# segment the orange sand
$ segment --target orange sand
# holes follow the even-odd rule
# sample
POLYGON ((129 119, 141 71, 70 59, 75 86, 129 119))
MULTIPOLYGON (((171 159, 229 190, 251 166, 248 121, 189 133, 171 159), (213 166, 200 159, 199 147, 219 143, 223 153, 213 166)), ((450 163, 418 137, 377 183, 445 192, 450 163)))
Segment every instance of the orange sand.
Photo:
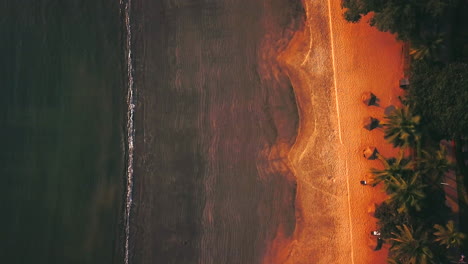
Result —
POLYGON ((376 146, 384 156, 394 155, 397 151, 384 141, 382 131, 368 131, 363 128, 364 119, 370 116, 382 118, 385 107, 399 104, 398 97, 402 92, 398 87, 398 81, 403 75, 402 44, 396 42, 392 35, 379 32, 366 24, 367 18, 357 24, 347 23, 342 17, 341 0, 326 0, 316 1, 304 0, 308 20, 303 30, 297 33, 286 50, 278 58, 291 79, 298 103, 300 116, 300 125, 296 142, 289 153, 288 158, 297 180, 296 212, 296 228, 292 237, 285 237, 280 229, 264 258, 264 264, 350 263, 354 264, 377 263, 385 263, 388 251, 385 247, 380 251, 373 251, 377 240, 369 234, 376 228, 375 220, 372 215, 375 203, 379 203, 386 197, 379 187, 360 186, 359 180, 366 179, 370 167, 381 167, 379 161, 368 161, 362 155, 362 150, 367 146, 376 146), (363 103, 362 95, 370 91, 380 98, 380 107, 368 107, 363 103))

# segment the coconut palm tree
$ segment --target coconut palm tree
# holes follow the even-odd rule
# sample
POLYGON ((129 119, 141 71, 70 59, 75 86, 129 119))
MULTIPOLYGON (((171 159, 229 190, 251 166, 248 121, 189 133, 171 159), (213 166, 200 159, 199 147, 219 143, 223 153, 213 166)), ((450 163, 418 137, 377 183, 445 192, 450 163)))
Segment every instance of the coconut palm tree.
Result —
POLYGON ((429 247, 428 234, 425 232, 413 232, 412 228, 405 225, 397 227, 398 231, 397 233, 392 232, 393 237, 390 240, 392 241, 392 245, 390 249, 391 253, 391 258, 389 259, 389 263, 394 263, 401 264, 399 263, 410 264, 422 264, 433 263, 433 254, 429 247))
POLYGON ((381 161, 384 167, 382 170, 374 168, 370 169, 374 177, 371 183, 372 185, 376 185, 380 183, 380 182, 384 182, 386 191, 389 184, 392 176, 397 178, 401 178, 406 179, 413 174, 413 162, 408 159, 404 157, 404 151, 400 150, 397 158, 393 158, 387 159, 381 155, 377 154, 378 159, 381 161))
POLYGON ((434 153, 430 153, 426 151, 422 151, 422 153, 419 164, 420 169, 423 174, 432 176, 432 180, 435 182, 439 182, 441 178, 445 175, 445 173, 454 168, 452 164, 446 159, 447 152, 445 147, 441 146, 439 150, 435 151, 434 153))
POLYGON ((406 264, 400 261, 400 260, 393 258, 395 257, 390 257, 387 259, 387 263, 390 264, 406 264))
POLYGON ((443 46, 444 38, 442 34, 431 34, 418 41, 413 44, 409 54, 411 55, 413 59, 418 60, 423 60, 427 59, 436 61, 438 58, 438 53, 443 46))
POLYGON ((437 238, 434 240, 440 243, 440 245, 445 245, 447 249, 448 248, 456 248, 461 246, 466 236, 462 233, 455 230, 454 223, 451 219, 446 225, 447 226, 437 225, 439 224, 434 225, 434 228, 438 231, 434 232, 434 234, 437 238))
POLYGON ((420 139, 420 130, 419 126, 420 122, 420 116, 412 114, 408 106, 402 108, 398 108, 393 111, 388 115, 385 116, 385 121, 383 125, 384 129, 384 138, 388 141, 393 144, 394 147, 414 147, 420 139))
POLYGON ((412 207, 417 211, 421 211, 421 203, 424 197, 425 199, 425 194, 423 190, 426 185, 422 184, 419 179, 419 175, 416 173, 408 181, 400 177, 396 177, 392 176, 390 178, 388 190, 389 195, 389 199, 387 200, 389 203, 393 202, 400 206, 396 210, 400 213, 407 213, 412 207))

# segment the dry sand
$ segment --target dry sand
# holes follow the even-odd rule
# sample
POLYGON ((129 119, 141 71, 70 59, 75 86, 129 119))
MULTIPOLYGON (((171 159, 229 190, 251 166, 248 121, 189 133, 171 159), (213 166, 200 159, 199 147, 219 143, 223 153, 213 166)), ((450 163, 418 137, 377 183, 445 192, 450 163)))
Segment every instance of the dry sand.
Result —
POLYGON ((297 33, 286 50, 280 55, 279 60, 287 72, 294 87, 300 115, 300 123, 297 140, 287 157, 297 179, 296 213, 296 228, 292 237, 284 237, 281 230, 265 255, 264 264, 352 263, 357 264, 374 263, 385 263, 388 252, 386 247, 379 251, 373 251, 377 240, 369 234, 376 228, 376 221, 373 215, 374 205, 380 203, 385 197, 380 187, 361 186, 359 180, 365 180, 371 167, 381 167, 380 162, 366 160, 361 153, 366 146, 376 146, 384 156, 394 155, 397 150, 383 140, 383 130, 369 131, 363 128, 364 120, 370 116, 382 119, 385 108, 391 105, 399 105, 398 96, 402 93, 397 84, 403 73, 402 44, 397 42, 391 34, 379 32, 366 23, 368 18, 357 24, 347 23, 343 18, 339 0, 328 0, 314 1, 304 0, 308 20, 303 30, 297 33), (366 106, 363 102, 363 95, 367 92, 373 92, 380 100, 380 107, 366 106))

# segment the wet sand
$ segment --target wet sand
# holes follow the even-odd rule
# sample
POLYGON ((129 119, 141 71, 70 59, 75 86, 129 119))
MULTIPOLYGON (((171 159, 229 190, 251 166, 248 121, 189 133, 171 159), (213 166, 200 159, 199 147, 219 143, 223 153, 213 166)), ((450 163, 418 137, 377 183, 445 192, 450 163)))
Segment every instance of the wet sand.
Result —
POLYGON ((278 58, 289 76, 293 85, 299 109, 300 122, 297 139, 288 157, 297 182, 296 209, 296 228, 292 237, 285 236, 280 229, 265 255, 263 263, 297 263, 385 263, 388 252, 386 247, 379 251, 373 251, 377 240, 369 234, 377 226, 372 214, 376 204, 382 202, 385 196, 380 187, 361 186, 359 180, 369 180, 368 174, 370 167, 381 167, 379 161, 367 161, 361 153, 366 146, 376 146, 385 157, 395 154, 397 150, 383 140, 383 130, 369 131, 363 128, 364 121, 370 116, 382 119, 386 106, 399 104, 398 96, 403 92, 398 86, 398 81, 403 75, 402 43, 397 43, 391 34, 379 32, 366 23, 368 18, 364 18, 361 23, 355 24, 348 23, 343 19, 339 0, 329 1, 303 1, 307 15, 306 26, 296 34, 286 50, 278 58), (363 95, 367 92, 373 92, 380 100, 380 107, 366 106, 363 102, 363 95))
POLYGON ((132 7, 136 101, 135 116, 135 140, 134 195, 129 231, 129 263, 217 264, 260 263, 269 241, 275 238, 276 229, 281 225, 289 237, 294 230, 295 221, 294 205, 295 185, 288 175, 292 174, 283 163, 284 152, 277 145, 289 149, 295 141, 298 119, 298 112, 289 78, 279 71, 275 59, 280 48, 284 49, 303 20, 300 2, 293 4, 287 0, 271 0, 264 2, 245 0, 215 1, 156 1, 133 1, 132 7))

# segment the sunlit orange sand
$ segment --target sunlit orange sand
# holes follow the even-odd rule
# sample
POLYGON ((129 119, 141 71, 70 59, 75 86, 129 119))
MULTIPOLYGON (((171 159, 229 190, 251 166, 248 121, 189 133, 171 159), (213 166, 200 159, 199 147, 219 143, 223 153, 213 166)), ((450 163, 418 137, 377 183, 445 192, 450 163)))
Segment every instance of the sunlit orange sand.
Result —
POLYGON ((363 128, 364 121, 370 116, 382 118, 384 110, 388 105, 399 105, 398 95, 402 95, 397 83, 403 74, 402 44, 397 42, 391 34, 379 32, 366 23, 367 19, 357 24, 347 23, 343 18, 339 0, 305 1, 304 5, 306 9, 307 21, 302 31, 297 32, 287 49, 278 58, 291 79, 299 107, 300 125, 296 142, 289 153, 288 158, 297 180, 296 212, 296 228, 292 237, 286 237, 280 229, 264 257, 264 264, 352 263, 356 264, 373 263, 386 263, 388 248, 377 251, 373 250, 376 245, 376 240, 369 232, 377 227, 373 215, 374 205, 383 201, 384 195, 379 187, 362 186, 359 182, 366 179, 366 175, 371 167, 380 167, 379 162, 366 160, 361 153, 366 146, 376 146, 383 155, 392 155, 396 150, 383 141, 383 132, 379 130, 369 131, 363 128), (364 105, 362 97, 367 92, 373 92, 380 100, 380 107, 364 105))

